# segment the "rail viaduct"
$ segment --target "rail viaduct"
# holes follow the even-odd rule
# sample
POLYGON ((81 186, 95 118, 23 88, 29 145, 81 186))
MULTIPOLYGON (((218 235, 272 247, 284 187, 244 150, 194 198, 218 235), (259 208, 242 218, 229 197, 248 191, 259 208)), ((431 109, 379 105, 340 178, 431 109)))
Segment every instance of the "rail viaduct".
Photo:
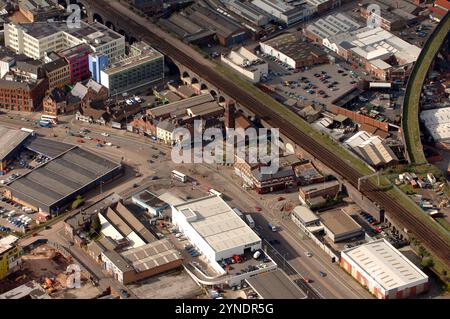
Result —
MULTIPOLYGON (((144 39, 171 59, 179 69, 181 78, 184 83, 189 84, 201 91, 210 93, 215 96, 219 103, 225 103, 236 100, 239 108, 243 110, 247 116, 254 116, 259 119, 262 125, 266 127, 280 127, 280 139, 287 152, 300 152, 304 149, 314 157, 328 165, 331 163, 336 173, 345 178, 354 187, 361 175, 352 167, 331 151, 325 148, 306 133, 302 132, 290 123, 288 119, 283 118, 267 107, 263 107, 261 103, 231 82, 221 78, 216 74, 202 69, 197 62, 173 46, 162 41, 157 35, 148 30, 138 27, 138 23, 121 14, 110 11, 106 11, 102 4, 107 4, 102 0, 97 1, 83 0, 59 0, 60 4, 76 3, 80 5, 90 21, 96 21, 103 24, 125 36, 129 42, 139 41, 144 39), (225 92, 233 92, 232 96, 225 92), (216 86, 212 83, 221 83, 216 86)), ((368 182, 363 192, 368 199, 381 205, 385 208, 389 224, 404 237, 408 239, 411 232, 448 265, 450 265, 450 246, 447 241, 428 229, 424 224, 387 194, 368 182)))

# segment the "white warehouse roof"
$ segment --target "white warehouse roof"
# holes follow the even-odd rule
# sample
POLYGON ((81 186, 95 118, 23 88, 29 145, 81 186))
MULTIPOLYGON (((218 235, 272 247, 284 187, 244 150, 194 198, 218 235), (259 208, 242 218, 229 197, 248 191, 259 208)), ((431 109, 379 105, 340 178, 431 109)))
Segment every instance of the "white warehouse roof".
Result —
POLYGON ((341 252, 342 256, 348 261, 352 261, 370 276, 376 282, 386 290, 396 289, 401 290, 404 288, 411 287, 428 281, 428 277, 399 251, 385 240, 381 239, 341 252))
POLYGON ((442 108, 422 111, 420 114, 421 119, 425 124, 430 133, 436 141, 448 139, 450 138, 450 107, 442 108))
POLYGON ((220 196, 210 196, 194 200, 173 207, 183 214, 192 227, 208 244, 215 252, 223 251, 237 247, 256 243, 262 241, 259 237, 232 209, 220 196))

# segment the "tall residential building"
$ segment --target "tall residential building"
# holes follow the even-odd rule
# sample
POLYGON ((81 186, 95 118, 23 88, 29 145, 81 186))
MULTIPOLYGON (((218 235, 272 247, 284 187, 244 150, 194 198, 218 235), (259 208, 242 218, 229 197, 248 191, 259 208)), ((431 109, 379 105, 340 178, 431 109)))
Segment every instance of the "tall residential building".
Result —
POLYGON ((0 280, 4 279, 6 276, 19 269, 21 262, 21 248, 17 244, 18 238, 12 235, 10 235, 1 239, 0 240, 0 280))
POLYGON ((70 81, 72 85, 76 83, 90 78, 91 74, 89 68, 89 54, 93 53, 89 45, 84 43, 68 49, 59 52, 58 55, 65 58, 69 64, 70 68, 70 81))
POLYGON ((101 24, 96 22, 89 24, 81 21, 81 28, 69 28, 66 22, 46 22, 26 23, 22 24, 18 23, 8 23, 4 25, 5 41, 5 46, 11 49, 17 53, 24 54, 29 57, 36 59, 44 58, 45 54, 52 51, 58 52, 84 43, 88 44, 94 53, 107 55, 111 61, 119 60, 125 56, 125 37, 101 24))
POLYGON ((164 56, 145 42, 140 42, 131 46, 130 55, 126 58, 113 63, 106 69, 101 71, 100 79, 100 83, 109 89, 110 95, 116 95, 137 89, 150 84, 163 78, 164 74, 164 56))

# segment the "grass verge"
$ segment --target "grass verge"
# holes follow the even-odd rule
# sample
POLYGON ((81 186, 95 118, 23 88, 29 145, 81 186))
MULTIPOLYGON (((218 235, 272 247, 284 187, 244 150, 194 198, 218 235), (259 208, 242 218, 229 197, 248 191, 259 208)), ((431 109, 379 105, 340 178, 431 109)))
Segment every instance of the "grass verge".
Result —
POLYGON ((266 105, 270 107, 285 118, 290 120, 292 124, 296 125, 299 128, 320 143, 337 154, 349 164, 360 172, 360 173, 365 175, 374 173, 372 169, 360 159, 351 153, 333 140, 327 135, 321 133, 313 128, 299 116, 277 101, 267 94, 263 92, 252 84, 244 80, 231 70, 221 65, 217 65, 216 70, 242 88, 248 93, 266 105))
POLYGON ((430 39, 429 38, 416 62, 408 83, 403 110, 402 124, 404 137, 410 162, 419 164, 427 162, 423 152, 423 148, 420 137, 419 118, 420 98, 422 91, 422 87, 431 64, 450 30, 450 18, 448 14, 445 19, 440 23, 430 39))

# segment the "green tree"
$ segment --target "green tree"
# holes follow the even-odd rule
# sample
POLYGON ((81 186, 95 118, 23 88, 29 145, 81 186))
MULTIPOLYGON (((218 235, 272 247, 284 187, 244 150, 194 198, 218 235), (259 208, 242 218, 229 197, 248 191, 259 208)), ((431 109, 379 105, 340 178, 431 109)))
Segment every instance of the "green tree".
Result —
POLYGON ((422 260, 421 265, 424 267, 432 268, 434 265, 434 261, 431 257, 427 257, 422 260))
POLYGON ((85 199, 82 196, 78 195, 75 201, 72 203, 71 208, 73 209, 77 209, 77 208, 85 203, 85 199))
POLYGON ((430 255, 428 251, 422 246, 419 246, 419 255, 422 259, 423 258, 430 255))

